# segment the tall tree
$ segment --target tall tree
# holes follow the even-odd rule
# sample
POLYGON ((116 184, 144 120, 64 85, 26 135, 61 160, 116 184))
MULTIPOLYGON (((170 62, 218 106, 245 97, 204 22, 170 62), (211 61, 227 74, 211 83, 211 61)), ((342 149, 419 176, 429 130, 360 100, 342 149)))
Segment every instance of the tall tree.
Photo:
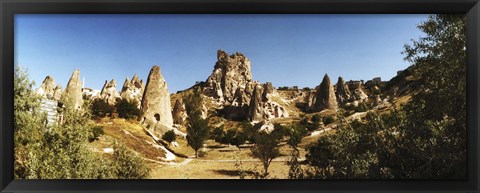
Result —
POLYGON ((194 93, 186 95, 183 99, 185 102, 185 107, 188 115, 187 136, 187 141, 190 146, 195 150, 195 156, 198 157, 198 150, 202 147, 204 143, 209 137, 210 132, 210 128, 207 121, 201 117, 203 101, 201 94, 199 90, 195 90, 194 93))
POLYGON ((280 142, 278 135, 277 135, 263 131, 260 131, 255 134, 255 143, 251 150, 253 157, 260 159, 262 163, 264 170, 262 177, 265 177, 269 175, 268 169, 271 163, 276 157, 280 156, 279 148, 278 146, 280 142))
POLYGON ((405 107, 407 123, 401 128, 400 133, 403 137, 400 144, 395 150, 403 156, 397 163, 404 167, 396 169, 404 171, 402 175, 412 178, 422 177, 433 178, 461 178, 466 177, 466 34, 466 18, 464 14, 441 14, 430 16, 428 20, 419 25, 419 29, 425 33, 426 37, 421 38, 410 45, 405 46, 406 59, 415 65, 414 76, 418 78, 417 83, 419 92, 413 95, 411 102, 405 107))

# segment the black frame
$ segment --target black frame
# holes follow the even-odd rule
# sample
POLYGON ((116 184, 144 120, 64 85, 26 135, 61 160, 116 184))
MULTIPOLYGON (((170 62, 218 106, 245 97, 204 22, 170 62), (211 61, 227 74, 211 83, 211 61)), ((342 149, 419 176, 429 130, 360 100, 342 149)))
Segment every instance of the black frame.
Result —
POLYGON ((182 0, 142 0, 138 1, 128 0, 39 0, 0 0, 0 31, 1 41, 0 56, 1 62, 0 69, 2 86, 0 90, 0 142, 0 190, 6 192, 185 192, 325 192, 464 192, 479 192, 479 170, 478 166, 480 158, 479 145, 480 136, 477 129, 480 124, 479 112, 479 80, 480 72, 479 68, 480 50, 480 5, 479 0, 302 0, 298 1, 290 0, 182 0), (13 103, 14 15, 18 13, 126 13, 130 14, 141 13, 274 13, 278 14, 299 13, 465 13, 467 17, 467 105, 467 115, 468 135, 467 158, 468 176, 467 180, 290 180, 13 180, 13 103))

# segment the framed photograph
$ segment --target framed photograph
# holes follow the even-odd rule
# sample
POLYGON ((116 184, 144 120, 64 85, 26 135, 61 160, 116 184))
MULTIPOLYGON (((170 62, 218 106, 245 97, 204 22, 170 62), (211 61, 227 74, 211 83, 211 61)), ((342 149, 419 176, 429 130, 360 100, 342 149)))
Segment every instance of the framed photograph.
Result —
POLYGON ((0 140, 1 192, 295 192, 479 192, 479 149, 479 88, 480 6, 477 0, 409 1, 387 0, 327 1, 192 1, 134 1, 0 0, 1 36, 0 140))

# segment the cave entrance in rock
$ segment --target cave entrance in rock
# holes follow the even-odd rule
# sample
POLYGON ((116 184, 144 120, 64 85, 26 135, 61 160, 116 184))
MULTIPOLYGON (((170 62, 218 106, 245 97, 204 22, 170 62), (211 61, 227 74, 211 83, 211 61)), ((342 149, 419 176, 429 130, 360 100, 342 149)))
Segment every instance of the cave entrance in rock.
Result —
POLYGON ((160 116, 157 112, 154 116, 156 121, 158 121, 156 122, 160 121, 160 116))

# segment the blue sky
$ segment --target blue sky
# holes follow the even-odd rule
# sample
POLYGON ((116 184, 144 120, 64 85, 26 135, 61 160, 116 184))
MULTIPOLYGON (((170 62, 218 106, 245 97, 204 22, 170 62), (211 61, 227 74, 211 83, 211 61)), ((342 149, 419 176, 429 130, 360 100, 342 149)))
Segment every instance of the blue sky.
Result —
POLYGON ((424 35, 415 27, 421 22, 426 20, 428 15, 281 15, 54 15, 32 15, 16 14, 15 19, 15 63, 28 70, 30 77, 39 85, 47 75, 51 75, 64 89, 74 69, 80 69, 81 77, 85 79, 85 88, 101 89, 105 80, 117 79, 117 90, 120 90, 126 77, 131 78, 136 72, 145 82, 152 65, 159 65, 171 93, 188 88, 198 81, 205 81, 212 71, 216 60, 216 50, 222 49, 230 53, 241 52, 250 59, 253 78, 261 82, 272 82, 275 87, 284 86, 314 87, 320 83, 326 72, 335 84, 339 75, 348 80, 368 80, 378 76, 387 81, 396 75, 397 70, 402 70, 409 66, 401 53, 404 44, 410 43, 412 39, 417 39, 424 35))

